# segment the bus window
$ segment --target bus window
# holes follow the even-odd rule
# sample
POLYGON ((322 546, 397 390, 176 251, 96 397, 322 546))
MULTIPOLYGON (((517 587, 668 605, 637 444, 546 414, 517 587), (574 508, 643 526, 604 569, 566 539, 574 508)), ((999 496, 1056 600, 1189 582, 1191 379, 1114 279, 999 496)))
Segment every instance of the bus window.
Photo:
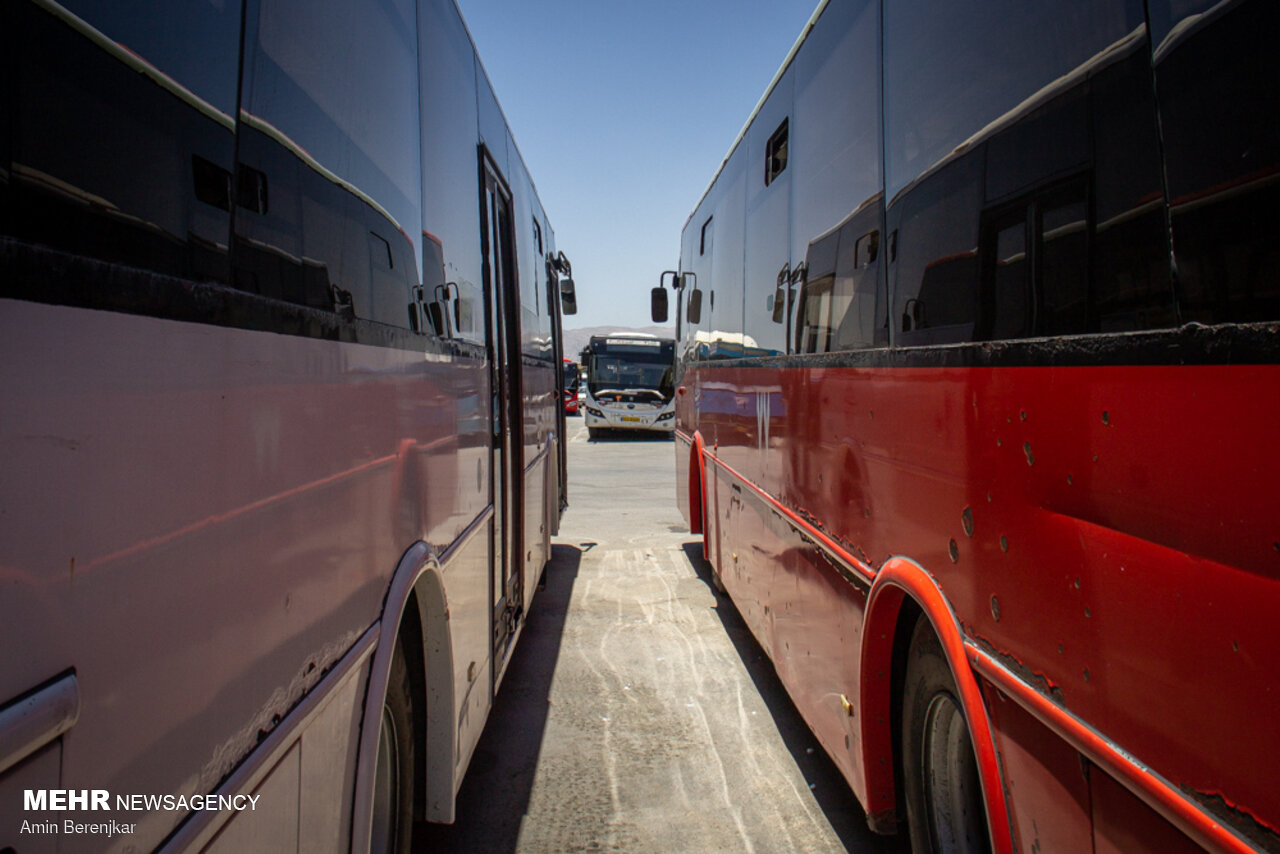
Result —
POLYGON ((246 27, 246 49, 251 52, 242 108, 241 174, 260 174, 269 193, 267 205, 241 204, 237 217, 237 287, 274 299, 398 327, 409 327, 421 252, 420 171, 416 40, 411 35, 416 15, 401 1, 358 10, 345 4, 298 4, 298 0, 262 0, 257 18, 246 27))

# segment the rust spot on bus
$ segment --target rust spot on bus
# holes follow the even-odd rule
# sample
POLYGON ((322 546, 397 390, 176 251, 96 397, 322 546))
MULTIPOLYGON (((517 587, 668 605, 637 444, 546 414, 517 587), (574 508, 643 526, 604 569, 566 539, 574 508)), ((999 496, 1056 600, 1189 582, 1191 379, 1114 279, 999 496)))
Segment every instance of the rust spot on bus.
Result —
POLYGON ((1218 793, 1198 790, 1183 784, 1180 788, 1184 794, 1198 802, 1205 810, 1239 833, 1262 851, 1280 851, 1280 833, 1268 826, 1218 793))
POLYGON ((1060 687, 1051 682, 1046 675, 1032 669, 1011 653, 999 650, 988 640, 973 632, 965 625, 966 632, 982 649, 995 658, 1009 671, 1062 708, 1066 708, 1065 697, 1060 687))

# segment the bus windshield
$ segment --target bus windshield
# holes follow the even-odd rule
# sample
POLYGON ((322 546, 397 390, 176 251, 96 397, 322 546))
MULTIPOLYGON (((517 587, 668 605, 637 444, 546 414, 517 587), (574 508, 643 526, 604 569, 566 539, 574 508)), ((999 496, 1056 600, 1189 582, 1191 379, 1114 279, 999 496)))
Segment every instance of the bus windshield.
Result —
POLYGON ((672 398, 674 393, 673 372, 674 347, 672 342, 658 339, 605 339, 592 342, 592 351, 588 366, 588 390, 593 397, 611 393, 660 400, 664 403, 672 398))

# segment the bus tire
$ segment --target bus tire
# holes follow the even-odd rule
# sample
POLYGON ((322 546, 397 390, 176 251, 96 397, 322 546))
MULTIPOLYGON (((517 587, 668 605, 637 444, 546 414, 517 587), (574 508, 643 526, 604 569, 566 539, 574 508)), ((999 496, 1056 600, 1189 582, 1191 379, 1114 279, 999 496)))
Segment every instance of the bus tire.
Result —
POLYGON ((376 854, 409 854, 412 848, 413 814, 415 769, 412 690, 402 640, 397 640, 380 722, 374 783, 372 828, 370 850, 376 854))
POLYGON ((589 439, 594 440, 599 438, 601 433, 602 432, 600 428, 592 427, 588 427, 588 431, 589 439))
POLYGON ((902 768, 907 822, 912 852, 987 852, 991 850, 980 778, 970 734, 954 678, 941 645, 926 618, 916 622, 908 650, 903 691, 902 720, 902 768))

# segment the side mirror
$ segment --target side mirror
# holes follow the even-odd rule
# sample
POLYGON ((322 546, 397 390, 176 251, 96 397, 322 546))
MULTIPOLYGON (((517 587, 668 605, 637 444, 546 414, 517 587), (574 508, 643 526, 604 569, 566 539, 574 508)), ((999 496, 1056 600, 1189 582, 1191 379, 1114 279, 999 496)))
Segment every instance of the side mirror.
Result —
POLYGON ((448 333, 446 323, 444 306, 438 302, 432 302, 426 306, 427 314, 432 328, 439 337, 447 337, 448 333))
POLYGON ((473 322, 474 318, 473 301, 471 298, 458 298, 455 303, 455 320, 458 333, 472 333, 475 327, 473 322))
POLYGON ((661 286, 651 289, 651 316, 654 323, 662 324, 667 322, 668 318, 668 298, 666 289, 661 286))
POLYGON ((785 265, 777 276, 776 287, 772 307, 772 319, 774 323, 783 323, 786 315, 787 305, 790 299, 790 292, 789 287, 791 282, 789 265, 785 265))
POLYGON ((566 278, 561 280, 560 285, 560 289, 562 312, 565 315, 573 315, 577 313, 575 284, 572 278, 566 278))
POLYGON ((700 322, 702 295, 702 291, 695 287, 690 293, 686 318, 689 323, 696 324, 700 322))

